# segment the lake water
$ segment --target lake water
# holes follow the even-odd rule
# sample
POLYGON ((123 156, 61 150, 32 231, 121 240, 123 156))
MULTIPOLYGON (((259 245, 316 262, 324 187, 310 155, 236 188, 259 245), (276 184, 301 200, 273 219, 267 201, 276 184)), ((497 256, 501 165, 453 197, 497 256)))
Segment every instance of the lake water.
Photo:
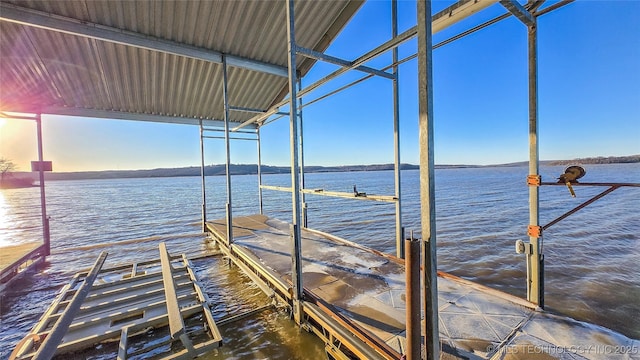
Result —
MULTIPOLYGON (((78 269, 90 267, 102 250, 110 252, 105 267, 158 257, 157 243, 164 240, 172 253, 202 254, 208 247, 205 236, 200 232, 200 177, 61 181, 47 182, 48 213, 51 217, 52 254, 41 271, 23 278, 0 298, 0 359, 6 358, 15 345, 36 322, 62 287, 78 269)), ((640 188, 621 188, 546 231, 544 241, 545 265, 545 301, 548 310, 608 327, 636 339, 640 337, 640 188)), ((525 296, 525 258, 514 251, 514 240, 525 239, 528 220, 528 190, 525 184, 526 166, 436 170, 437 237, 439 269, 521 297, 525 296)), ((323 357, 323 344, 311 335, 296 328, 284 312, 272 310, 221 328, 227 346, 205 358, 218 359, 314 359, 323 357)), ((307 195, 309 226, 385 252, 395 253, 394 204, 307 195)), ((264 304, 267 298, 241 273, 217 257, 194 261, 195 266, 216 306, 212 310, 216 319, 264 304)), ((0 190, 0 246, 40 240, 39 188, 0 190)), ((361 193, 393 195, 393 171, 376 172, 322 173, 306 174, 306 187, 351 192, 355 183, 361 193)), ((545 224, 606 188, 576 187, 577 198, 572 198, 564 186, 541 187, 541 223, 545 224)), ((419 176, 418 171, 403 171, 403 225, 420 237, 419 176)), ((589 165, 583 182, 640 182, 640 164, 589 165)), ((256 176, 233 176, 234 216, 258 213, 256 176)), ((207 177, 208 218, 213 219, 224 217, 225 177, 207 177)), ((264 211, 269 216, 290 221, 291 194, 264 190, 264 211)), ((290 177, 286 175, 265 175, 262 183, 289 187, 290 177)), ((544 181, 554 181, 565 167, 545 166, 540 168, 544 181)))

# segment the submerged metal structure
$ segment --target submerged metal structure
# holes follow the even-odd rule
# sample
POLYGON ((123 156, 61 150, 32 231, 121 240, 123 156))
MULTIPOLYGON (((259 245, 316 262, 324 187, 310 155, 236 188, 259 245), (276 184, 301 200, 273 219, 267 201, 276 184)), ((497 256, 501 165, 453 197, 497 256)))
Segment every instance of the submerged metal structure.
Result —
MULTIPOLYGON (((425 345, 411 343, 414 360, 421 352, 429 359, 439 359, 434 162, 432 50, 511 16, 517 17, 528 28, 529 128, 529 224, 527 300, 542 307, 544 303, 542 276, 543 255, 539 243, 543 231, 539 223, 539 177, 537 87, 537 18, 571 2, 564 0, 542 9, 544 0, 531 0, 524 5, 515 0, 460 0, 433 15, 430 1, 417 0, 417 25, 398 35, 397 0, 390 0, 391 39, 352 60, 342 59, 323 53, 360 7, 363 1, 342 0, 330 1, 193 1, 187 2, 153 1, 146 2, 114 1, 32 2, 1 0, 0 5, 0 50, 2 65, 0 69, 0 110, 34 113, 198 125, 200 132, 203 231, 207 222, 205 174, 205 139, 224 139, 226 174, 226 245, 230 246, 234 239, 230 142, 237 140, 256 140, 258 164, 258 209, 263 212, 262 189, 291 192, 291 222, 292 314, 297 324, 303 324, 304 288, 301 265, 301 232, 307 225, 305 194, 387 202, 395 205, 396 257, 404 257, 404 231, 402 222, 400 160, 398 66, 414 58, 418 60, 420 180, 422 256, 410 257, 413 262, 422 261, 421 290, 421 308, 425 316, 421 331, 425 345), (303 108, 356 84, 376 76, 390 80, 393 91, 394 195, 364 195, 304 188, 303 108), (291 186, 287 188, 262 185, 260 128, 283 116, 289 119, 291 186), (499 2, 505 10, 504 14, 438 44, 433 43, 432 34, 499 2), (363 78, 314 99, 306 100, 312 92, 348 71, 363 72, 363 78), (304 88, 300 81, 318 60, 341 68, 304 88), (416 54, 398 60, 397 47, 416 37, 419 49, 416 54), (392 63, 381 70, 365 65, 371 60, 387 52, 392 52, 392 63)), ((414 312, 407 317, 419 324, 421 315, 414 312)))

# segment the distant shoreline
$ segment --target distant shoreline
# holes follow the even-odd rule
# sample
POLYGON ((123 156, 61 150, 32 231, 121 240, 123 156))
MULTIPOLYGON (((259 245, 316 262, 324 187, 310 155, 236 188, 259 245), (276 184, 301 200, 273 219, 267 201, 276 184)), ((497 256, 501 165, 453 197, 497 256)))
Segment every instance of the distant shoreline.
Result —
MULTIPOLYGON (((196 166, 190 167, 149 169, 145 170, 117 170, 45 173, 45 180, 49 181, 62 180, 116 179, 129 178, 172 177, 201 176, 201 168, 196 166)), ((553 166, 575 164, 608 164, 631 163, 640 163, 640 155, 617 157, 600 157, 569 160, 549 160, 539 162, 544 166, 553 166)), ((351 172, 364 171, 385 171, 394 169, 394 164, 378 164, 376 165, 315 166, 305 166, 305 173, 351 172)), ((513 163, 490 165, 436 165, 435 169, 489 168, 494 167, 511 167, 526 166, 529 162, 523 161, 513 163)), ((232 164, 230 168, 232 175, 257 175, 257 164, 232 164)), ((261 165, 261 174, 289 174, 289 167, 280 166, 261 165)), ((205 176, 220 176, 225 175, 225 165, 207 165, 205 169, 205 176)), ((419 169, 419 165, 401 164, 401 170, 414 170, 419 169)), ((23 172, 14 174, 23 177, 34 177, 34 173, 23 172)))

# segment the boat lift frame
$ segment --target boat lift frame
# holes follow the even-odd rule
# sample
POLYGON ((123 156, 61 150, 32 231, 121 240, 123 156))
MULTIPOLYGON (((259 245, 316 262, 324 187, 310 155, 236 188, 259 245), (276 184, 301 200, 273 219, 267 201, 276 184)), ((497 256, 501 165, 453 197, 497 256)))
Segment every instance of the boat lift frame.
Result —
MULTIPOLYGON (((422 260, 422 310, 426 316, 421 331, 425 344, 412 344, 414 349, 424 346, 423 354, 429 359, 439 358, 437 290, 436 235, 435 209, 432 50, 487 27, 511 16, 515 16, 527 27, 528 69, 529 173, 527 179, 529 190, 529 219, 528 232, 531 251, 528 255, 527 301, 544 307, 542 231, 575 212, 625 184, 609 184, 610 188, 553 222, 544 226, 539 225, 539 185, 551 185, 542 182, 539 175, 538 108, 537 18, 568 4, 574 0, 564 0, 539 10, 546 0, 530 0, 523 6, 516 0, 461 0, 432 16, 430 0, 417 0, 417 25, 398 35, 397 0, 390 0, 392 25, 390 39, 352 61, 339 58, 299 46, 296 42, 294 0, 285 0, 282 5, 286 6, 288 66, 282 67, 215 52, 199 50, 179 43, 154 41, 104 27, 94 28, 89 24, 73 23, 64 19, 31 14, 27 23, 47 29, 217 63, 223 67, 223 82, 224 120, 199 120, 200 136, 203 230, 206 230, 207 213, 205 171, 205 139, 223 139, 225 143, 227 248, 233 241, 233 208, 230 151, 230 140, 253 140, 257 142, 258 164, 258 210, 263 213, 263 189, 291 192, 292 210, 291 232, 293 292, 292 297, 294 320, 303 326, 303 300, 305 296, 302 281, 300 238, 302 228, 307 227, 307 218, 305 194, 352 198, 358 200, 388 201, 395 204, 395 225, 396 257, 404 257, 404 230, 402 225, 401 188, 399 84, 399 64, 418 58, 419 146, 422 254, 414 259, 422 260), (392 80, 393 92, 394 161, 394 194, 381 196, 352 194, 305 188, 302 109, 375 76, 392 80), (255 109, 233 106, 229 98, 227 69, 228 65, 288 78, 289 97, 266 109, 255 109), (289 117, 290 132, 291 188, 275 188, 262 184, 262 161, 260 128, 285 116, 289 117), (432 43, 433 34, 498 2, 506 9, 506 13, 437 44, 432 43), (298 55, 338 65, 339 69, 303 89, 297 69, 298 55), (353 70, 364 73, 364 77, 309 101, 302 102, 310 93, 343 74, 353 70), (416 54, 398 60, 398 47, 416 37, 419 49, 416 54), (393 63, 379 70, 365 65, 370 60, 391 50, 393 63), (231 111, 255 113, 254 117, 232 128, 229 115, 231 111), (208 136, 208 131, 223 131, 223 136, 208 136), (214 129, 205 127, 212 124, 219 127, 214 129)), ((48 220, 44 198, 44 177, 40 169, 43 218, 43 233, 49 254, 48 220)), ((23 21, 25 15, 11 5, 2 4, 3 17, 15 21, 23 21)), ((72 115, 84 115, 73 109, 42 108, 42 112, 72 115)), ((134 119, 142 119, 141 115, 127 114, 110 111, 103 117, 134 119)), ((37 114, 40 165, 42 165, 40 114, 37 114)), ((408 319, 419 324, 420 316, 419 312, 408 319)), ((164 115, 152 115, 156 120, 164 119, 164 115)), ((94 116, 101 111, 95 109, 94 116)))
MULTIPOLYGON (((295 41, 294 14, 293 0, 287 0, 287 29, 289 97, 263 111, 256 111, 257 115, 232 129, 225 123, 227 202, 226 220, 228 229, 232 228, 233 219, 229 162, 229 140, 229 132, 238 132, 248 125, 256 125, 256 130, 246 131, 256 135, 258 163, 258 211, 263 214, 263 189, 290 192, 292 196, 292 216, 291 237, 292 241, 293 315, 297 323, 301 324, 302 312, 300 299, 304 298, 301 271, 300 230, 307 227, 307 208, 305 194, 390 202, 395 204, 395 219, 396 257, 404 258, 404 230, 402 226, 400 140, 399 134, 400 120, 398 87, 399 83, 398 65, 413 59, 418 58, 419 102, 420 189, 422 221, 422 264, 422 308, 427 320, 422 322, 421 334, 425 336, 424 353, 427 359, 439 358, 439 341, 438 336, 436 239, 434 170, 432 56, 433 49, 443 46, 512 16, 516 17, 527 27, 528 67, 529 179, 539 179, 538 108, 537 18, 574 1, 564 0, 540 10, 545 0, 530 0, 524 6, 515 0, 460 1, 432 16, 430 1, 417 0, 418 24, 399 35, 397 27, 397 0, 391 0, 392 38, 352 61, 341 59, 298 46, 295 41), (304 158, 302 112, 304 108, 375 76, 392 79, 393 93, 394 160, 394 177, 395 191, 393 195, 365 195, 304 188, 304 158), (262 162, 260 128, 286 116, 290 117, 291 187, 268 186, 262 183, 262 162), (497 2, 508 12, 436 44, 432 44, 432 34, 497 2), (339 65, 339 69, 303 89, 296 70, 297 55, 339 65), (367 74, 361 78, 303 104, 302 98, 327 83, 352 69, 367 74), (366 62, 388 51, 392 51, 392 64, 379 70, 364 66, 366 62), (415 37, 419 40, 416 54, 398 60, 398 46, 415 37), (289 111, 283 112, 279 109, 288 105, 289 111)), ((539 186, 549 184, 528 180, 529 192, 529 221, 528 232, 531 251, 527 256, 527 301, 544 308, 542 239, 539 223, 539 186)), ((203 182, 203 228, 206 221, 206 209, 204 184, 204 149, 202 146, 203 182)), ((592 202, 621 186, 614 186, 588 203, 592 202)), ((229 109, 229 99, 225 96, 225 112, 229 109)), ((233 238, 227 229, 228 240, 233 238)), ((201 124, 201 142, 204 137, 201 124)), ((228 85, 225 76, 223 87, 228 85)), ((414 315, 416 323, 421 320, 414 315)))

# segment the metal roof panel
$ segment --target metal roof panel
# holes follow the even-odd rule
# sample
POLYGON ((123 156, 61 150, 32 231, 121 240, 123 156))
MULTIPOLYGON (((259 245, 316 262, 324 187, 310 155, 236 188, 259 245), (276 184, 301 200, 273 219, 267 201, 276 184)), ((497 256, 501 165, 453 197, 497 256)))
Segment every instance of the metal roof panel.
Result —
MULTIPOLYGON (((102 116, 109 111, 118 112, 120 119, 123 113, 159 115, 165 122, 167 116, 175 116, 183 122, 187 119, 222 119, 224 115, 222 92, 222 66, 214 61, 172 53, 121 41, 92 37, 90 29, 106 29, 112 33, 132 34, 137 40, 154 42, 171 47, 183 44, 188 51, 209 51, 237 57, 237 62, 252 61, 286 67, 287 54, 285 1, 180 1, 74 0, 68 1, 0 0, 0 4, 28 15, 34 11, 43 19, 59 19, 88 32, 73 34, 31 26, 26 15, 22 24, 0 16, 0 49, 1 70, 0 103, 2 110, 38 112, 42 109, 68 109, 67 113, 95 111, 96 116, 102 116)), ((362 1, 332 0, 328 1, 296 1, 297 43, 302 46, 323 51, 360 6, 362 1)), ((229 57, 229 91, 230 105, 264 110, 286 96, 287 81, 284 77, 235 66, 229 57)), ((247 112, 230 111, 231 122, 243 122, 255 115, 247 112)), ((297 70, 305 73, 313 62, 302 57, 297 70)))

